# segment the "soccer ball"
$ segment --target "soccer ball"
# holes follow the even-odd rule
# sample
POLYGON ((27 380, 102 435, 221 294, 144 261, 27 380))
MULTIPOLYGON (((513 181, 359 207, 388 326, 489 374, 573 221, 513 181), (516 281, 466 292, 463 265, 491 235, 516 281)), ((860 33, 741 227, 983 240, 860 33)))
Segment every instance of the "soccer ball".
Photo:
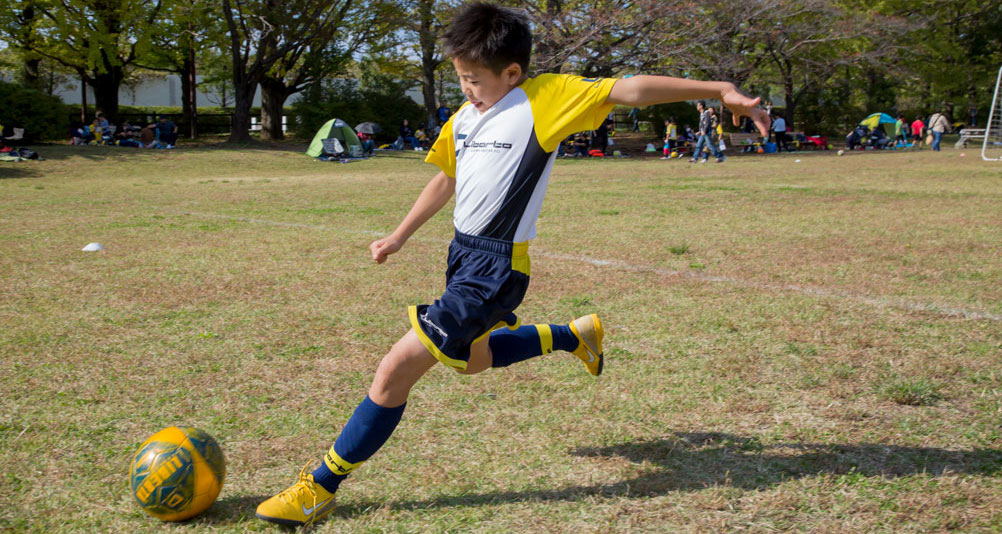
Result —
POLYGON ((138 503, 147 513, 165 521, 182 521, 202 513, 215 501, 222 487, 225 475, 225 458, 216 440, 207 433, 197 428, 172 426, 154 434, 141 445, 134 456, 130 468, 130 487, 138 503))

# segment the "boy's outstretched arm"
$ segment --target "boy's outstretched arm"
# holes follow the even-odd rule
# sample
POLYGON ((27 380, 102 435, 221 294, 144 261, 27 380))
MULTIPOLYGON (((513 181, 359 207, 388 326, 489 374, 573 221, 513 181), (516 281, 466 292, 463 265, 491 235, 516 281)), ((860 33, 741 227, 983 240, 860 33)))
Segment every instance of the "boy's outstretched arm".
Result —
POLYGON ((746 116, 751 118, 763 136, 768 136, 770 120, 765 110, 757 108, 762 99, 748 97, 739 91, 734 84, 727 82, 703 81, 661 76, 641 75, 617 80, 607 98, 607 102, 622 105, 640 107, 656 104, 704 99, 719 99, 732 113, 735 126, 739 124, 740 116, 746 116))
POLYGON ((449 200, 455 192, 455 180, 444 173, 440 171, 425 187, 415 203, 404 219, 392 234, 384 238, 377 240, 370 244, 370 250, 374 261, 380 264, 384 262, 389 255, 399 250, 414 232, 439 211, 449 200))

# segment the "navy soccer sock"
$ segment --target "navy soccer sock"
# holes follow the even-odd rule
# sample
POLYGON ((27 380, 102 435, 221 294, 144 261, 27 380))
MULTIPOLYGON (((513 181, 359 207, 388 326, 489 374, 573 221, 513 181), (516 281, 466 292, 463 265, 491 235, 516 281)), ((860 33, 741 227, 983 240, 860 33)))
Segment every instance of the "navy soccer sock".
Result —
POLYGON ((386 408, 378 405, 367 396, 356 409, 332 447, 325 456, 322 464, 312 472, 315 481, 332 493, 337 491, 339 485, 351 472, 375 453, 387 441, 399 422, 404 411, 406 404, 393 408, 386 408))
POLYGON ((573 351, 578 347, 579 341, 571 330, 569 325, 552 325, 541 324, 522 326, 515 330, 503 328, 494 331, 490 334, 489 343, 493 359, 491 367, 504 367, 538 356, 550 353, 554 350, 573 351))

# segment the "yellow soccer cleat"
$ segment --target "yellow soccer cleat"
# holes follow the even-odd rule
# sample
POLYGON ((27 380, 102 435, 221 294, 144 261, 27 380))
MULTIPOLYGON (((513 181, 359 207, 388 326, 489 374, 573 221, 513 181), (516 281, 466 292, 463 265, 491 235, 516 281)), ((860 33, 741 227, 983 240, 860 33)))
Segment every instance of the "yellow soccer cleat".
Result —
POLYGON ((288 526, 298 526, 310 524, 326 516, 335 508, 335 495, 329 492, 319 484, 314 482, 312 474, 307 474, 308 463, 300 473, 298 482, 280 493, 263 502, 257 507, 256 516, 261 519, 270 522, 288 526))
POLYGON ((590 375, 598 376, 602 373, 604 364, 604 354, 602 348, 602 340, 604 336, 604 330, 596 313, 581 317, 571 322, 569 326, 579 341, 579 347, 573 351, 584 363, 590 375))

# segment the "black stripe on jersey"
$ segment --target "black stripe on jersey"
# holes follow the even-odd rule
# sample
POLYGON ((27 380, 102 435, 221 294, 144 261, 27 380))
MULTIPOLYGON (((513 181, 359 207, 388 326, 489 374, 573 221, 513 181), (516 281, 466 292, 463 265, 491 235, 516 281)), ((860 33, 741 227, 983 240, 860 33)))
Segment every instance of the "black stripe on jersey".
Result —
POLYGON ((549 158, 552 152, 546 152, 539 144, 534 127, 517 170, 500 208, 484 229, 481 236, 511 241, 514 237, 517 229, 538 182, 546 167, 549 158))

